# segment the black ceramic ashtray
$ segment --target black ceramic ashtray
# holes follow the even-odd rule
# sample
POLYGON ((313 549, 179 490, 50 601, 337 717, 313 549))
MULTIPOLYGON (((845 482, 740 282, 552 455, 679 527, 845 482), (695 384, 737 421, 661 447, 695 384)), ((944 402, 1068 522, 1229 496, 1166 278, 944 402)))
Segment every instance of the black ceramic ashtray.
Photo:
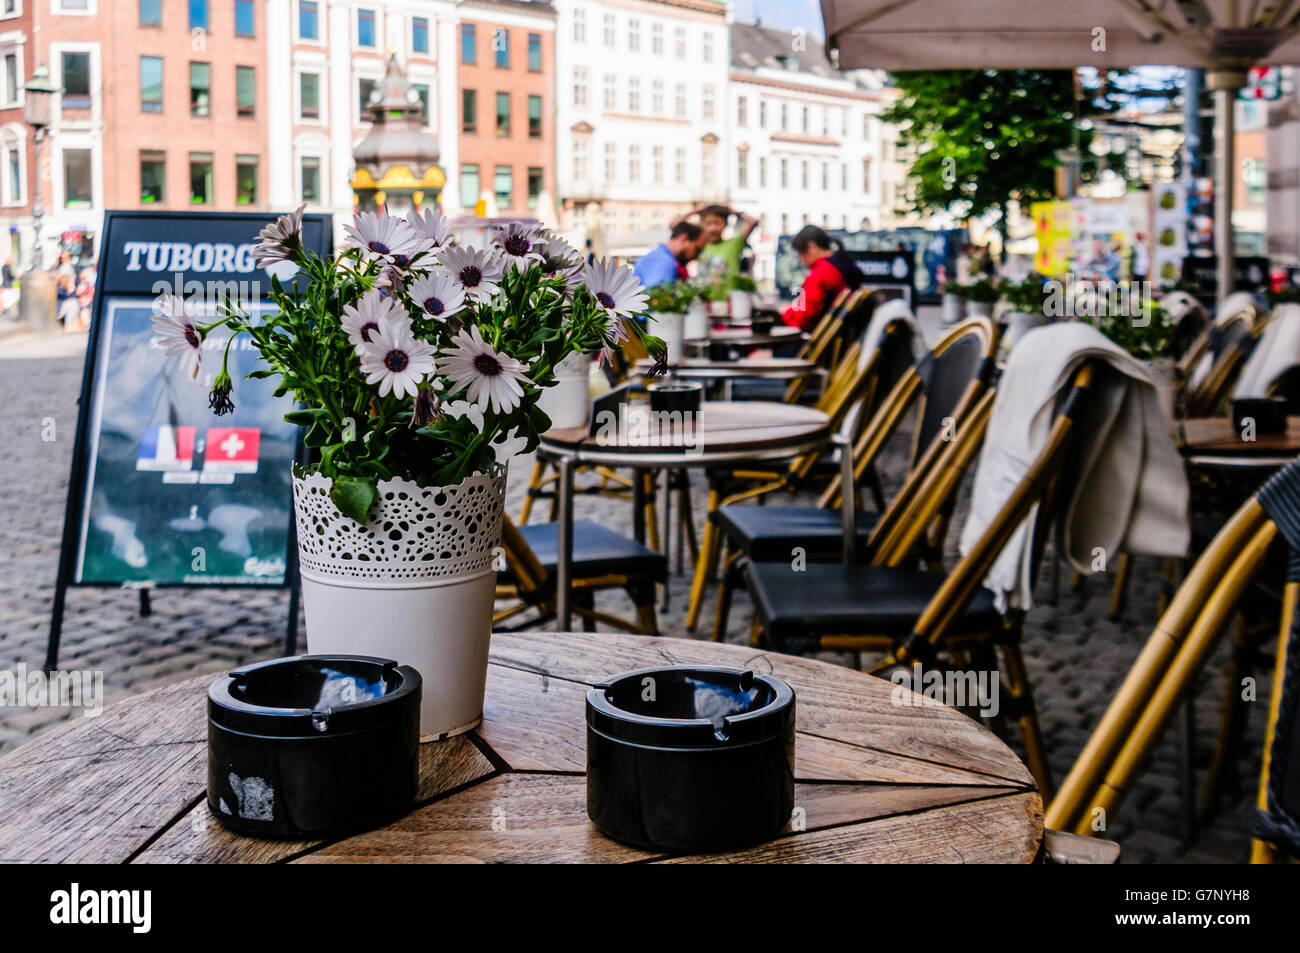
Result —
POLYGON ((678 666, 635 671, 615 676, 587 693, 587 811, 595 826, 612 838, 639 846, 691 852, 725 850, 763 841, 776 835, 789 821, 793 808, 795 697, 791 687, 779 679, 745 670, 717 667, 678 666))
POLYGON ((1254 432, 1258 434, 1273 434, 1286 432, 1286 415, 1287 401, 1282 398, 1266 398, 1237 398, 1232 401, 1232 416, 1234 429, 1240 434, 1245 427, 1247 419, 1254 420, 1254 432))
POLYGON ((756 310, 751 317, 751 329, 754 335, 763 336, 769 334, 773 329, 779 316, 774 312, 767 310, 756 310))
POLYGON ((284 658, 239 668, 211 684, 208 695, 208 802, 211 812, 227 826, 242 832, 274 837, 302 837, 360 829, 376 825, 408 809, 416 794, 421 678, 416 670, 387 659, 357 656, 323 655, 284 658))
POLYGON ((702 384, 698 381, 669 380, 647 383, 651 411, 666 413, 677 412, 694 414, 700 412, 703 392, 702 384))

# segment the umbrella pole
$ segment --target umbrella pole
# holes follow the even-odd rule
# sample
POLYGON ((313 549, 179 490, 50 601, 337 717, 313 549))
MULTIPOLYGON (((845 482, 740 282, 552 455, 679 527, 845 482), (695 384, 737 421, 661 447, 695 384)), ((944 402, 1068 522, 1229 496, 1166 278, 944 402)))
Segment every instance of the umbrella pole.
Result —
POLYGON ((1235 289, 1235 246, 1232 222, 1236 159, 1235 152, 1235 103, 1238 91, 1247 85, 1248 75, 1244 71, 1214 70, 1207 73, 1207 88, 1214 92, 1216 112, 1215 143, 1215 238, 1217 299, 1221 301, 1235 289))

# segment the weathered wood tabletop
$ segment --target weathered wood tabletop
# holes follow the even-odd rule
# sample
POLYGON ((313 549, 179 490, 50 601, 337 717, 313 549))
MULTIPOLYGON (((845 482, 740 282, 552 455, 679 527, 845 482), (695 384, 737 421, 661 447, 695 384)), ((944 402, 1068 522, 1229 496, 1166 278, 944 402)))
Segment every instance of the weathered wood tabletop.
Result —
POLYGON ((1041 801, 1027 769, 999 739, 974 721, 946 707, 892 704, 893 684, 830 664, 711 642, 606 634, 529 633, 494 636, 483 724, 470 734, 421 746, 420 797, 410 814, 382 828, 330 841, 272 841, 237 835, 220 826, 205 806, 207 675, 130 699, 93 718, 79 718, 0 758, 0 860, 14 862, 692 862, 1026 862, 1037 856, 1043 833, 1041 801), (773 673, 791 683, 797 694, 796 813, 803 821, 766 844, 727 854, 688 856, 649 852, 612 841, 595 830, 585 813, 585 693, 590 685, 614 673, 658 664, 725 664, 773 673))

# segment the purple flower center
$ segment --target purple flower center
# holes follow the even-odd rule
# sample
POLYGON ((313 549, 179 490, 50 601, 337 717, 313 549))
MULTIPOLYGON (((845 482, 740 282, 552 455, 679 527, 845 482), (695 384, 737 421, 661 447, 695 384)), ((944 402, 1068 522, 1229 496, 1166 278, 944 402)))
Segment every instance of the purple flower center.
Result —
POLYGON ((194 327, 188 324, 184 326, 184 336, 187 343, 193 348, 198 349, 201 345, 201 339, 194 327))
POLYGON ((404 268, 409 265, 410 259, 408 255, 394 255, 392 260, 394 265, 400 268, 404 268))
POLYGON ((429 297, 423 303, 426 311, 432 315, 441 315, 445 309, 443 302, 438 297, 429 297))
POLYGON ((360 335, 363 341, 369 343, 371 339, 370 335, 371 331, 378 330, 378 324, 374 322, 368 322, 360 327, 360 335))
POLYGON ((399 373, 407 369, 410 363, 408 355, 403 351, 395 349, 388 352, 384 359, 384 364, 388 370, 394 373, 399 373))
POLYGON ((507 237, 504 243, 504 248, 507 253, 513 256, 526 256, 531 250, 532 244, 525 236, 517 234, 512 234, 507 237))
POLYGON ((603 306, 607 308, 611 308, 615 307, 615 299, 607 292, 602 291, 597 293, 596 296, 597 301, 603 306))
POLYGON ((489 354, 481 353, 474 358, 473 365, 476 371, 482 376, 493 377, 499 375, 502 371, 502 365, 496 358, 489 354))
POLYGON ((464 287, 469 288, 477 287, 480 283, 482 278, 482 272, 478 267, 472 266, 467 266, 460 271, 458 278, 460 282, 464 287))
POLYGON ((390 251, 389 247, 382 242, 376 240, 370 242, 368 247, 373 252, 384 255, 388 255, 390 251))

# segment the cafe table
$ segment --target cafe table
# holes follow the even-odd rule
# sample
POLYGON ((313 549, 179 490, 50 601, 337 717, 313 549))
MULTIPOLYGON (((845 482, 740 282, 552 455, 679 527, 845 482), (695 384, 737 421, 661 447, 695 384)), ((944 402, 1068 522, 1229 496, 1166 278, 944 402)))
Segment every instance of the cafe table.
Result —
MULTIPOLYGON (((671 531, 671 476, 674 471, 789 460, 822 447, 832 439, 829 415, 816 408, 769 401, 723 402, 703 401, 697 418, 688 426, 640 427, 637 422, 650 420, 648 405, 643 401, 626 405, 626 426, 592 432, 588 426, 551 430, 542 435, 536 453, 554 461, 558 474, 558 544, 556 609, 557 629, 569 629, 572 612, 570 584, 572 555, 573 477, 576 466, 601 466, 615 469, 662 470, 664 474, 662 520, 665 555, 671 531)), ((639 498, 634 505, 634 519, 639 520, 642 509, 639 498)), ((851 455, 841 454, 842 462, 851 468, 851 455)), ((633 480, 638 497, 643 481, 633 480)))
POLYGON ((1032 862, 1043 842, 1042 805, 1030 773, 1007 746, 975 720, 897 689, 888 681, 827 663, 710 642, 603 633, 543 633, 496 634, 492 641, 483 722, 468 734, 420 746, 418 798, 408 813, 375 830, 316 840, 270 840, 235 834, 212 817, 206 803, 206 690, 216 675, 202 676, 125 700, 95 717, 77 717, 0 758, 0 860, 12 862, 149 863, 201 862, 302 863, 439 862, 1032 862), (770 841, 725 853, 690 856, 628 846, 601 835, 586 817, 585 693, 594 683, 619 672, 667 664, 700 664, 742 667, 783 678, 796 692, 795 810, 786 829, 770 841))
MULTIPOLYGON (((766 357, 762 358, 743 358, 733 361, 704 358, 687 358, 667 366, 666 375, 655 379, 680 378, 708 383, 722 382, 724 400, 731 400, 731 384, 737 380, 792 380, 826 373, 823 367, 810 360, 801 358, 766 357)), ((634 365, 634 373, 645 376, 650 374, 657 365, 652 360, 644 359, 634 365)))
POLYGON ((1229 416, 1202 418, 1191 418, 1177 422, 1175 436, 1180 452, 1190 467, 1209 469, 1276 469, 1291 463, 1300 452, 1300 417, 1292 416, 1287 418, 1285 431, 1280 433, 1256 433, 1253 440, 1244 440, 1229 416))

